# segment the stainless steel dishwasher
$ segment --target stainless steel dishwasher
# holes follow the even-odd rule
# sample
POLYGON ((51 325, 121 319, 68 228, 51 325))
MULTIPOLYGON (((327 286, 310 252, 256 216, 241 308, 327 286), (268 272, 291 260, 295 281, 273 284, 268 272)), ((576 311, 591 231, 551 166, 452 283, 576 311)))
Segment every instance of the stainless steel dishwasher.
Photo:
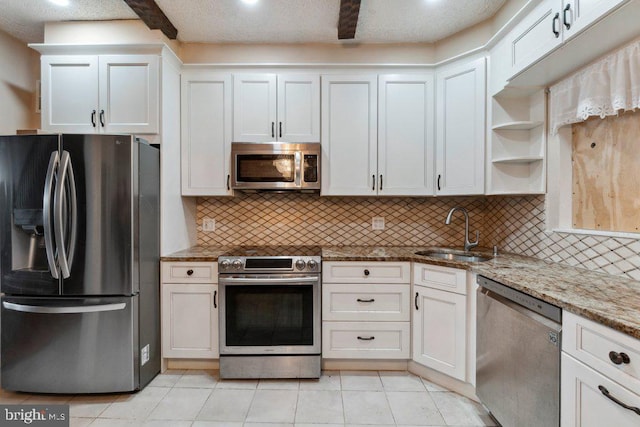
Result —
POLYGON ((477 305, 477 345, 476 394, 495 419, 504 427, 545 426, 559 426, 560 404, 561 308, 552 305, 482 276, 478 276, 477 305))

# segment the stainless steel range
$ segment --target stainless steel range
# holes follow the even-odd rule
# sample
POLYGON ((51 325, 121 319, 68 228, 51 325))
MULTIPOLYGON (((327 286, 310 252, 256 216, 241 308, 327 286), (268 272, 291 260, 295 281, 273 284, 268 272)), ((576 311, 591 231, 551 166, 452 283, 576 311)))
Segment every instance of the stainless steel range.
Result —
POLYGON ((276 246, 272 247, 245 247, 239 248, 219 258, 220 332, 220 378, 319 378, 321 369, 321 251, 319 247, 297 246, 276 246))

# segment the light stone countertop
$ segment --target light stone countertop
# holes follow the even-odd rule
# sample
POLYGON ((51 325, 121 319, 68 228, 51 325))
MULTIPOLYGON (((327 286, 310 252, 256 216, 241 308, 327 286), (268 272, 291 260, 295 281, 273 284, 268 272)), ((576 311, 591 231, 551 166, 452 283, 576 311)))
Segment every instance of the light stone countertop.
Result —
MULTIPOLYGON (((564 310, 577 314, 632 336, 640 340, 640 282, 620 277, 590 271, 521 255, 502 253, 489 261, 474 263, 446 260, 416 255, 415 251, 427 249, 429 247, 378 247, 347 246, 343 247, 322 247, 322 261, 408 261, 431 264, 467 270, 491 279, 560 307, 564 310)), ((195 247, 163 257, 161 261, 217 261, 218 256, 223 255, 231 247, 195 247)), ((473 253, 491 255, 490 249, 474 248, 473 253)))

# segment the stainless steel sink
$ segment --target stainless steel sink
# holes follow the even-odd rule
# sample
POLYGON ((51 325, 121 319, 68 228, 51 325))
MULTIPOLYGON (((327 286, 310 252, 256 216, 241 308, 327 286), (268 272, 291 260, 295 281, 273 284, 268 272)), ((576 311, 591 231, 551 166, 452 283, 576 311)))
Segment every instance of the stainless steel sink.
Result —
POLYGON ((491 256, 487 256, 450 249, 432 249, 428 250, 418 251, 414 253, 417 255, 424 256, 442 259, 454 261, 473 262, 483 262, 491 260, 493 258, 491 256))

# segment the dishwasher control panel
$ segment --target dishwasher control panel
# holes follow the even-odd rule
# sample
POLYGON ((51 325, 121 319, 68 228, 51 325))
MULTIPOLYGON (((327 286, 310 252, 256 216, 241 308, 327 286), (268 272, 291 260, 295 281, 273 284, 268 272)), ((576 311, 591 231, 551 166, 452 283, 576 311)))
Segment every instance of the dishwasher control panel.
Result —
POLYGON ((562 317, 562 312, 561 308, 519 291, 500 283, 482 276, 478 276, 477 282, 480 286, 524 307, 541 315, 558 323, 561 323, 562 317))

